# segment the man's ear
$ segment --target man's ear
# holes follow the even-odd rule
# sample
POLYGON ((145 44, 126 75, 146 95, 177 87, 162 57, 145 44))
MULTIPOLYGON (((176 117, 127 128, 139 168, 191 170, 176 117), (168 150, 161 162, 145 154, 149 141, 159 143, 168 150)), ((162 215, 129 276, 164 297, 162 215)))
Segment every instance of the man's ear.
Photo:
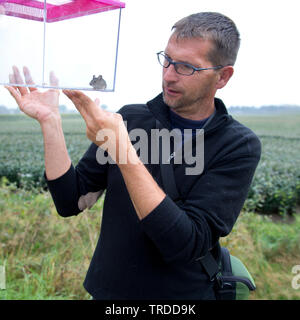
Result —
POLYGON ((220 89, 224 87, 232 76, 234 72, 234 70, 233 66, 226 66, 222 68, 219 73, 219 79, 217 83, 216 84, 216 89, 220 89))

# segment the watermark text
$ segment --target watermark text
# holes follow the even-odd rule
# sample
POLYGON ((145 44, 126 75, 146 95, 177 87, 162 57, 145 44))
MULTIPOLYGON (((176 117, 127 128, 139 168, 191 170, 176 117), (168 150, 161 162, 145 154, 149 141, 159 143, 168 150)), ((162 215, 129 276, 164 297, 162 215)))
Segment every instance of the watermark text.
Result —
POLYGON ((6 288, 6 280, 5 271, 5 267, 4 265, 0 265, 0 290, 5 290, 6 288))
POLYGON ((296 290, 300 289, 300 265, 294 265, 292 269, 292 273, 295 274, 295 275, 292 280, 291 282, 292 288, 296 290))
MULTIPOLYGON (((150 133, 140 128, 136 128, 128 132, 130 141, 139 156, 139 159, 145 164, 168 164, 173 160, 174 164, 181 164, 185 163, 186 167, 185 171, 186 175, 198 175, 202 173, 204 168, 204 129, 198 129, 194 130, 190 129, 184 129, 183 135, 179 129, 167 130, 169 129, 151 129, 150 133)), ((127 148, 123 148, 128 142, 127 138, 121 136, 117 137, 113 130, 102 129, 98 132, 95 140, 101 142, 96 153, 97 162, 102 165, 107 163, 114 164, 118 153, 118 162, 123 165, 130 162, 127 156, 127 148), (115 150, 117 145, 119 146, 119 150, 115 150), (118 144, 116 142, 118 138, 118 144)))

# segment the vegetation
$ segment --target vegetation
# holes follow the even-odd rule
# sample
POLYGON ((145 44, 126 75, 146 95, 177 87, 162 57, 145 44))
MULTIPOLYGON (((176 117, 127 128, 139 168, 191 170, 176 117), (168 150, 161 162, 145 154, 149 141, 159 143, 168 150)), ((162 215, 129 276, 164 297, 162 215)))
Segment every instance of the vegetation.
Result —
MULTIPOLYGON (((19 115, 0 115, 0 177, 6 177, 10 182, 14 182, 20 187, 30 190, 33 188, 43 189, 47 186, 43 178, 44 164, 43 142, 41 129, 38 123, 32 119, 22 114, 19 115)), ((67 115, 62 115, 66 142, 68 147, 68 151, 73 163, 77 163, 90 144, 85 135, 85 127, 84 122, 80 116, 76 114, 69 114, 67 115)))
POLYGON ((253 129, 260 138, 262 145, 262 156, 259 164, 245 205, 245 209, 258 212, 265 214, 279 214, 283 215, 295 213, 297 207, 300 203, 300 146, 299 142, 300 136, 300 115, 296 114, 295 115, 263 116, 238 117, 237 119, 249 127, 253 129))
MULTIPOLYGON (((262 143, 262 158, 257 169, 246 204, 246 209, 263 213, 278 213, 283 215, 295 212, 297 204, 300 200, 300 159, 299 152, 300 124, 300 114, 295 115, 273 116, 257 116, 240 117, 236 118, 251 128, 259 135, 262 143)), ((38 123, 23 115, 0 115, 0 178, 5 177, 11 182, 15 182, 17 186, 29 190, 33 188, 46 189, 46 184, 43 177, 44 166, 42 134, 38 123)), ((69 153, 74 164, 76 164, 87 148, 90 143, 85 136, 85 126, 81 117, 76 114, 63 115, 63 125, 69 153)))
MULTIPOLYGON (((43 143, 39 125, 32 120, 21 115, 0 115, 0 212, 0 265, 6 265, 6 290, 0 290, 0 299, 90 299, 82 285, 99 234, 103 201, 103 196, 93 208, 75 217, 63 218, 58 216, 51 198, 45 187, 43 179, 43 143)), ((254 277, 257 287, 256 292, 251 295, 251 299, 300 299, 300 290, 293 289, 291 283, 294 276, 292 272, 293 265, 300 265, 300 217, 299 213, 300 195, 300 158, 299 154, 300 122, 300 115, 286 116, 239 116, 238 120, 250 127, 259 135, 263 148, 263 154, 243 210, 230 235, 222 240, 222 244, 227 246, 231 252, 243 261, 254 277)), ((63 123, 68 150, 75 165, 90 144, 85 135, 85 126, 80 117, 75 115, 63 115, 63 123)))
POLYGON ((270 115, 272 116, 276 114, 282 115, 286 115, 291 114, 300 113, 300 106, 298 105, 269 105, 267 106, 255 107, 235 106, 228 108, 228 110, 231 114, 240 115, 248 115, 246 116, 253 115, 270 115))
POLYGON ((0 290, 0 299, 39 299, 89 299, 90 297, 82 285, 99 233, 100 227, 103 198, 87 213, 64 219, 57 215, 51 196, 48 192, 25 191, 12 184, 8 184, 6 179, 2 179, 0 197, 0 233, 1 237, 0 250, 0 265, 5 265, 6 271, 6 290, 0 290))

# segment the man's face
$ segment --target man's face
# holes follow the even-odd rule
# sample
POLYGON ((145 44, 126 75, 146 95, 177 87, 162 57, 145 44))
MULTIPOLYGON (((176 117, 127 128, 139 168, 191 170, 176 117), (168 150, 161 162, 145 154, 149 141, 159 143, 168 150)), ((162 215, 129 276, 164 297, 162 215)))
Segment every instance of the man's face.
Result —
MULTIPOLYGON (((218 73, 214 70, 195 71, 193 75, 189 76, 181 75, 176 72, 173 65, 171 65, 167 68, 163 68, 163 97, 166 104, 175 111, 179 111, 191 112, 199 110, 199 107, 204 106, 211 105, 216 92, 216 84, 218 80, 218 73)), ((177 39, 176 34, 173 34, 170 39, 165 50, 166 55, 176 62, 186 62, 198 68, 214 67, 207 58, 208 54, 214 44, 209 40, 204 40, 200 38, 190 39, 186 38, 182 39, 177 39)))

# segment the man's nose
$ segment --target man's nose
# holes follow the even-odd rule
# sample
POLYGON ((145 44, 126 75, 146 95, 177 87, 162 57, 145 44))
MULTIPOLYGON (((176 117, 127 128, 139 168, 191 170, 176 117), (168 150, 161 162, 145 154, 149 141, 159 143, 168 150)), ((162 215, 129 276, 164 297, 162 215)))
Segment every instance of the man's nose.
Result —
POLYGON ((175 67, 174 65, 170 64, 171 65, 167 68, 164 68, 163 71, 163 79, 168 82, 173 81, 177 81, 178 79, 179 74, 176 72, 175 67))

